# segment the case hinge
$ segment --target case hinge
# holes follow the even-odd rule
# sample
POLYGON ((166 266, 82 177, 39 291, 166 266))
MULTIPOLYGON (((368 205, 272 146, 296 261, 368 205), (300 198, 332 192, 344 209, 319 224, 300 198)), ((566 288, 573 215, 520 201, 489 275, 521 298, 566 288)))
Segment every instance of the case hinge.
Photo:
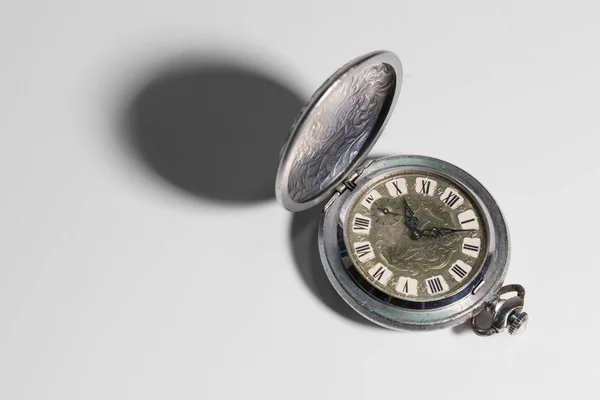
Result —
POLYGON ((345 180, 342 183, 336 187, 336 191, 340 194, 347 190, 353 191, 357 186, 355 182, 360 175, 362 171, 358 171, 358 170, 353 173, 345 180))
POLYGON ((347 190, 352 191, 357 187, 356 181, 363 172, 374 160, 369 160, 351 174, 341 183, 336 187, 333 195, 330 199, 325 206, 324 210, 327 210, 339 196, 347 190))

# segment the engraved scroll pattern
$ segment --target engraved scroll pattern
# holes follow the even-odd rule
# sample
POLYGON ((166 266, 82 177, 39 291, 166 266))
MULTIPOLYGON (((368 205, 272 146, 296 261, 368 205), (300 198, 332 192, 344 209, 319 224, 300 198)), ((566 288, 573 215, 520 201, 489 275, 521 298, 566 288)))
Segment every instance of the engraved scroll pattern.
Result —
MULTIPOLYGON (((378 231, 375 241, 375 246, 389 265, 393 265, 401 271, 406 271, 412 276, 416 276, 422 273, 426 273, 431 270, 437 270, 446 266, 458 251, 460 237, 456 235, 451 235, 433 240, 411 240, 407 234, 398 235, 398 226, 389 228, 378 231)), ((442 194, 439 188, 436 196, 420 198, 416 208, 412 203, 415 214, 420 215, 422 220, 427 221, 419 226, 420 229, 428 229, 437 226, 457 226, 458 223, 446 207, 436 204, 436 198, 442 194)))
POLYGON ((309 128, 302 133, 290 171, 288 190, 291 198, 297 202, 305 202, 315 197, 333 183, 348 168, 368 139, 393 88, 394 76, 392 69, 384 64, 368 67, 350 77, 337 82, 321 100, 321 104, 317 105, 305 123, 309 128))

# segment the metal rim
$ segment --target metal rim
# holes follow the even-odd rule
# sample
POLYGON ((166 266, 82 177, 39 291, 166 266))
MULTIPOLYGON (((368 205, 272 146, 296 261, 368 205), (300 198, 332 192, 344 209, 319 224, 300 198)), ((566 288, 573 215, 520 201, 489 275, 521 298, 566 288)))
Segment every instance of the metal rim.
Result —
POLYGON ((423 156, 397 156, 376 160, 368 166, 356 181, 357 187, 354 192, 346 191, 325 211, 319 227, 319 248, 322 262, 327 276, 338 293, 349 305, 366 318, 378 324, 391 329, 402 329, 425 330, 441 328, 457 325, 467 320, 473 315, 480 311, 486 302, 491 300, 504 281, 509 262, 509 234, 502 213, 490 193, 473 177, 461 169, 445 161, 423 156), (470 293, 452 303, 438 309, 420 310, 398 307, 377 299, 362 289, 350 275, 340 256, 345 247, 344 241, 338 237, 338 229, 343 227, 345 218, 341 218, 342 210, 347 207, 357 192, 371 180, 383 174, 399 169, 414 168, 427 169, 439 174, 445 175, 459 182, 469 193, 478 204, 486 218, 489 231, 488 255, 485 261, 483 281, 478 287, 476 293, 470 293))
POLYGON ((376 51, 357 58, 346 64, 338 70, 316 91, 300 113, 292 127, 287 141, 282 150, 276 180, 276 197, 283 206, 290 211, 301 211, 311 208, 331 196, 335 189, 345 178, 349 173, 362 163, 383 131, 393 111, 400 91, 403 75, 401 62, 394 53, 387 51, 376 51), (299 202, 294 200, 290 194, 289 189, 290 173, 294 158, 298 151, 298 134, 307 118, 331 88, 349 74, 369 66, 375 66, 382 64, 390 66, 395 74, 395 85, 392 92, 390 105, 382 112, 380 121, 367 142, 354 157, 352 161, 336 179, 317 195, 306 201, 299 202))

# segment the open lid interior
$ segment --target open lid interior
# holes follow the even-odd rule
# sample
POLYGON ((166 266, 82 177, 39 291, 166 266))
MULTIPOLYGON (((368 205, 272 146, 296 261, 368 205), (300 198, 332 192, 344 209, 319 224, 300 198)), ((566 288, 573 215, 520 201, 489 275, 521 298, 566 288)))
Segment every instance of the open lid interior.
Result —
POLYGON ((276 182, 276 192, 278 200, 290 211, 301 211, 312 207, 330 197, 347 175, 360 166, 382 132, 394 107, 400 90, 402 79, 402 66, 396 55, 390 52, 385 51, 371 53, 353 60, 334 73, 317 91, 302 110, 292 128, 287 142, 282 151, 276 182))

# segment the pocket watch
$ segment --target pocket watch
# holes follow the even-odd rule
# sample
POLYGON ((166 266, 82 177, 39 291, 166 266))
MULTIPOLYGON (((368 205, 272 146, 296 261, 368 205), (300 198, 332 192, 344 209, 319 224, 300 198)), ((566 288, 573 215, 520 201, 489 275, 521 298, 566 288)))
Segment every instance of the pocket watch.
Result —
POLYGON ((522 331, 529 317, 523 310, 525 291, 521 285, 503 285, 509 262, 509 235, 503 215, 489 192, 471 175, 448 162, 424 156, 403 155, 367 160, 367 155, 384 129, 397 100, 402 82, 402 65, 397 56, 389 51, 378 51, 356 58, 339 69, 319 88, 299 114, 282 151, 276 182, 276 194, 280 203, 289 211, 300 211, 325 203, 319 227, 319 251, 325 272, 336 291, 353 309, 371 321, 391 329, 427 330, 454 326, 470 320, 475 333, 486 336, 506 330, 511 334, 522 331))

